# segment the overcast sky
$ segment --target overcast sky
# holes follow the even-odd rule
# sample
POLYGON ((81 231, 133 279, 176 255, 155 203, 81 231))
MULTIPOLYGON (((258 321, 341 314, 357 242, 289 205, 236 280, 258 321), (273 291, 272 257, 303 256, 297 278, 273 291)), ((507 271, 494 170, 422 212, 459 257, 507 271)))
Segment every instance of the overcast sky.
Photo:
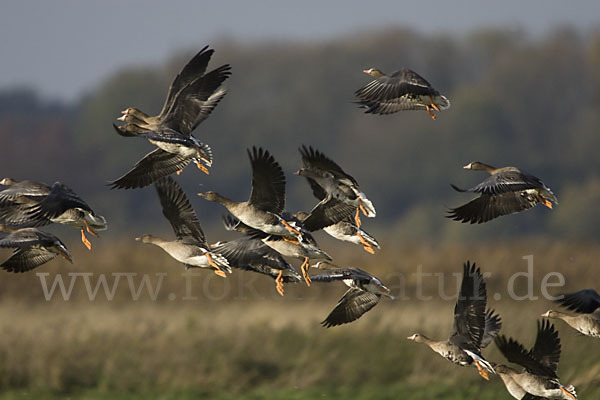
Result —
POLYGON ((0 4, 0 89, 24 85, 36 88, 45 96, 73 100, 107 77, 121 66, 142 63, 160 63, 179 50, 203 46, 224 35, 237 40, 256 40, 266 38, 284 39, 319 40, 381 26, 399 25, 425 32, 465 33, 475 28, 494 26, 522 27, 531 34, 539 35, 562 23, 588 30, 600 26, 600 0, 504 0, 500 1, 468 0, 421 1, 411 0, 301 0, 295 1, 273 0, 214 0, 210 1, 192 0, 101 0, 97 1, 71 0, 3 0, 0 4))

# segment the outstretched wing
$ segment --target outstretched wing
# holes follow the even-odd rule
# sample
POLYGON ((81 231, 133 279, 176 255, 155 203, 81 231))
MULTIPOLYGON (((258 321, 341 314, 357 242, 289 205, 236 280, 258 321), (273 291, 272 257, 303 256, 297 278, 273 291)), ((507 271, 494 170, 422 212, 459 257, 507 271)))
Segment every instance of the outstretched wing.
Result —
POLYGON ((489 221, 498 217, 515 213, 526 210, 533 207, 539 203, 539 199, 526 191, 520 192, 510 192, 494 195, 483 194, 471 201, 457 208, 452 208, 448 210, 447 218, 465 223, 468 222, 472 224, 477 223, 483 223, 489 221))
POLYGON ((497 194, 520 191, 528 189, 541 188, 545 187, 542 181, 537 177, 521 171, 516 168, 512 168, 492 175, 468 191, 492 195, 497 194))
POLYGON ((415 96, 436 96, 440 93, 433 89, 427 81, 415 72, 409 69, 401 69, 388 76, 384 75, 372 81, 355 92, 355 96, 361 100, 383 102, 405 97, 408 98, 415 96))
POLYGON ((481 343, 481 348, 486 348, 493 340, 498 334, 501 328, 502 324, 501 318, 498 314, 494 314, 494 309, 488 309, 486 313, 485 320, 485 327, 484 332, 481 343))
POLYGON ((169 88, 168 94, 162 109, 159 115, 159 119, 163 119, 171 108, 175 98, 178 93, 191 82, 204 74, 211 57, 214 52, 214 50, 205 46, 187 63, 174 79, 169 88))
POLYGON ((286 183, 285 176, 281 167, 269 152, 261 148, 252 147, 252 151, 247 150, 252 169, 252 189, 249 201, 252 205, 264 211, 272 212, 279 215, 283 212, 285 205, 285 185, 286 183))
POLYGON ((67 186, 59 182, 57 182, 52 185, 50 193, 41 201, 36 205, 32 206, 28 211, 28 216, 33 220, 44 220, 56 218, 69 209, 79 208, 91 212, 92 211, 88 204, 82 199, 71 189, 67 186))
POLYGON ((533 357, 531 353, 524 348, 519 342, 511 338, 507 339, 504 335, 499 335, 495 340, 496 345, 500 351, 506 358, 510 362, 520 365, 525 368, 528 372, 536 375, 549 377, 553 379, 557 379, 555 371, 551 368, 549 368, 541 363, 533 357))
POLYGON ((378 295, 355 288, 351 288, 344 294, 335 307, 322 323, 323 326, 327 328, 351 322, 359 318, 364 314, 375 306, 379 302, 380 296, 378 295))
POLYGON ((537 334, 535 343, 530 352, 531 356, 541 364, 551 370, 556 374, 561 352, 561 348, 560 339, 557 332, 552 324, 548 320, 538 321, 537 334))
POLYGON ((348 219, 352 217, 356 211, 356 207, 353 206, 333 198, 332 198, 325 202, 322 201, 315 206, 308 217, 302 222, 303 227, 309 231, 313 232, 348 219))
POLYGON ((161 178, 168 176, 186 167, 191 162, 191 158, 166 152, 157 148, 138 161, 132 169, 123 176, 116 180, 110 183, 111 189, 124 189, 141 188, 149 185, 161 178))
POLYGON ((171 224, 177 238, 189 244, 192 244, 207 248, 205 236, 195 212, 192 207, 187 197, 179 185, 171 177, 167 177, 161 179, 154 184, 159 197, 162 208, 163 214, 171 224))
MULTIPOLYGON (((349 179, 354 185, 358 186, 357 181, 350 175, 345 172, 339 165, 319 151, 309 146, 302 145, 299 149, 302 159, 303 164, 305 168, 314 169, 331 173, 338 179, 349 179)), ((314 193, 317 198, 320 197, 315 193, 314 193)))
POLYGON ((25 248, 16 250, 10 258, 3 262, 0 266, 3 269, 9 272, 22 273, 30 270, 51 260, 56 257, 57 254, 40 248, 25 248))
POLYGON ((580 313, 589 314, 593 313, 600 308, 600 296, 594 289, 585 289, 580 291, 564 295, 555 302, 570 310, 580 313))
POLYGON ((472 266, 468 261, 464 264, 463 273, 463 277, 458 297, 454 311, 454 322, 453 331, 450 337, 450 342, 460 347, 479 353, 483 336, 485 331, 486 303, 486 286, 480 271, 473 262, 472 266))

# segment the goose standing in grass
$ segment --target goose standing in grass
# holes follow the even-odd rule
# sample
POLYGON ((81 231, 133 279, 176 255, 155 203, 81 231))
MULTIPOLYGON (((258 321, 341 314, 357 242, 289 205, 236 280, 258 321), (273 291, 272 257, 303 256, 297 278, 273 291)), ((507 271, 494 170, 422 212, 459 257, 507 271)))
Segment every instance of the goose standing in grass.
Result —
POLYGON ((600 338, 600 296, 594 289, 586 289, 561 296, 556 302, 564 307, 581 315, 570 315, 557 311, 549 310, 541 316, 553 319, 560 319, 579 332, 584 335, 596 338, 600 338))
MULTIPOLYGON (((354 214, 356 226, 361 228, 360 210, 368 217, 372 218, 376 216, 376 212, 372 203, 360 189, 357 181, 337 164, 319 151, 303 145, 299 150, 302 157, 303 167, 295 173, 306 178, 316 198, 320 201, 311 211, 305 222, 314 229, 320 229, 337 223, 354 214)), ((362 241, 366 246, 366 241, 362 241)))
POLYGON ((490 176, 474 187, 466 190, 450 185, 459 192, 470 192, 479 194, 479 197, 462 206, 450 209, 447 217, 460 222, 483 223, 498 217, 520 212, 533 207, 541 203, 552 210, 552 203, 558 204, 558 200, 551 190, 538 178, 511 166, 498 168, 479 162, 472 162, 462 168, 470 170, 487 172, 490 176))
MULTIPOLYGON (((321 260, 332 261, 331 257, 319 247, 317 243, 310 233, 303 231, 302 238, 292 238, 276 235, 267 234, 262 231, 252 228, 242 223, 238 220, 234 218, 229 217, 225 219, 225 225, 228 230, 235 230, 244 234, 256 240, 260 240, 264 244, 281 255, 285 257, 295 258, 303 261, 300 268, 307 286, 311 285, 311 279, 308 273, 309 265, 309 260, 321 260)), ((291 221, 297 226, 293 216, 284 214, 285 218, 291 221)))
POLYGON ((285 206, 285 190, 286 180, 282 169, 269 152, 260 148, 253 147, 251 151, 247 151, 252 170, 252 187, 249 200, 241 202, 234 201, 215 192, 198 193, 199 196, 222 205, 236 218, 244 224, 250 227, 269 234, 282 236, 295 239, 303 236, 298 227, 281 217, 285 206))
POLYGON ((509 362, 517 364, 525 368, 525 371, 520 372, 508 367, 503 369, 503 373, 507 374, 518 386, 531 395, 549 399, 560 399, 569 400, 577 398, 574 386, 564 386, 558 381, 557 370, 561 352, 560 337, 552 324, 546 321, 538 321, 537 335, 535 343, 531 350, 527 351, 520 343, 513 339, 500 336, 495 339, 496 345, 509 362))
POLYGON ((435 120, 436 116, 433 111, 447 110, 450 106, 450 101, 436 90, 422 77, 410 69, 401 69, 388 76, 375 67, 362 71, 375 79, 355 92, 355 96, 359 99, 358 103, 362 108, 366 109, 365 113, 388 114, 406 110, 426 110, 430 117, 435 120))
POLYGON ((341 268, 327 262, 317 262, 313 267, 324 271, 311 277, 312 281, 321 282, 343 281, 349 288, 338 302, 336 306, 321 324, 327 328, 355 321, 378 304, 382 296, 388 297, 389 299, 394 300, 388 288, 384 286, 380 280, 367 272, 357 268, 341 268))
POLYGON ((59 255, 72 263, 73 259, 67 248, 59 238, 52 234, 38 230, 37 228, 27 228, 15 229, 4 225, 0 225, 0 232, 8 232, 8 235, 0 239, 0 248, 15 248, 13 255, 1 264, 0 267, 9 272, 22 273, 33 269, 53 259, 59 255))
POLYGON ((232 273, 227 259, 221 255, 211 251, 196 215, 186 195, 177 183, 169 176, 156 182, 155 187, 161 203, 163 214, 172 226, 177 239, 169 241, 147 234, 135 239, 144 243, 150 243, 160 247, 172 257, 185 265, 186 269, 195 267, 204 268, 211 268, 216 275, 226 278, 226 273, 232 273))
POLYGON ((445 341, 434 341, 418 333, 411 335, 408 339, 428 345, 434 351, 455 364, 463 366, 475 365, 480 375, 485 379, 489 379, 488 372, 494 373, 494 369, 489 362, 485 360, 481 354, 481 349, 487 347, 498 333, 501 327, 501 318, 491 310, 486 311, 486 286, 479 268, 473 262, 472 266, 468 261, 464 264, 463 277, 454 312, 454 327, 449 339, 445 341))
MULTIPOLYGON (((380 245, 376 239, 362 228, 358 228, 353 217, 349 216, 346 219, 331 225, 322 228, 325 232, 336 239, 362 245, 365 251, 369 252, 371 254, 375 253, 374 248, 380 249, 380 245)), ((302 223, 303 228, 311 232, 319 230, 322 225, 314 215, 306 222, 310 214, 301 211, 294 214, 302 223)))
POLYGON ((190 162, 194 161, 199 169, 208 174, 208 170, 202 163, 210 167, 212 163, 212 152, 209 146, 201 142, 192 135, 193 130, 208 117, 227 92, 219 86, 231 75, 229 64, 223 65, 205 74, 209 61, 214 51, 206 46, 192 58, 175 78, 169 89, 168 94, 160 114, 156 116, 150 116, 136 108, 126 108, 119 119, 125 123, 121 126, 112 125, 120 136, 142 136, 158 148, 147 154, 125 175, 111 183, 112 188, 126 189, 143 187, 151 184, 162 177, 181 172, 190 162))
POLYGON ((71 226, 81 230, 81 240, 86 247, 91 250, 91 243, 86 237, 84 229, 94 236, 98 236, 97 231, 107 230, 106 218, 95 213, 88 204, 66 185, 60 182, 56 182, 50 187, 42 183, 28 181, 18 182, 9 178, 5 178, 0 183, 10 187, 0 193, 0 218, 5 224, 20 227, 42 226, 55 223, 71 226))

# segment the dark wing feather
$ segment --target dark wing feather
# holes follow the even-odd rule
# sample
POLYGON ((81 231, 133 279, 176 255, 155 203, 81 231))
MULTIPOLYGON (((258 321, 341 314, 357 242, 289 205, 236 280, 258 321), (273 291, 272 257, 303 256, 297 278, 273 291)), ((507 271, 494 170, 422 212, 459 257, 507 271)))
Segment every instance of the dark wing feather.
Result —
POLYGON ((174 79, 169 88, 168 94, 162 109, 159 115, 159 119, 164 119, 171 108, 178 93, 191 82, 200 77, 205 73, 206 69, 214 50, 205 46, 187 63, 174 79))
POLYGON ((37 219, 33 218, 28 214, 32 207, 29 205, 12 204, 4 207, 0 207, 0 221, 9 226, 22 228, 25 227, 37 227, 47 225, 51 223, 50 219, 37 219))
POLYGON ((521 171, 515 168, 515 169, 506 170, 492 175, 487 178, 479 184, 468 190, 474 192, 492 195, 510 192, 515 192, 528 189, 543 188, 544 184, 536 177, 521 171))
POLYGON ((42 199, 50 193, 51 189, 48 185, 41 183, 30 181, 22 181, 8 187, 0 192, 0 206, 13 203, 14 199, 22 196, 36 200, 42 199))
POLYGON ((320 201, 326 198, 327 197, 327 193, 326 192, 314 179, 310 178, 306 178, 310 186, 314 196, 320 201))
POLYGON ((502 334, 494 339, 498 348, 508 361, 522 366, 530 373, 541 376, 549 377, 553 379, 557 379, 555 371, 542 364, 537 360, 518 342, 511 338, 507 339, 502 334))
MULTIPOLYGON (((319 151, 309 146, 302 145, 299 149, 302 159, 303 164, 305 168, 315 169, 332 173, 337 179, 349 179, 354 184, 358 186, 357 181, 350 175, 345 172, 339 165, 319 151)), ((316 192, 315 196, 319 197, 316 192)))
POLYGON ((350 288, 338 302, 336 306, 321 324, 327 328, 351 322, 359 318, 364 314, 375 306, 379 302, 380 296, 355 288, 350 288))
POLYGON ((11 233, 0 240, 0 247, 7 248, 22 248, 34 245, 51 245, 57 237, 49 233, 43 232, 35 228, 24 228, 11 233))
POLYGON ((164 121, 164 125, 185 135, 189 136, 198 124, 208 117, 219 102, 226 94, 226 90, 217 91, 222 83, 230 76, 231 67, 228 65, 224 65, 197 79, 196 79, 178 93, 172 106, 169 112, 165 117, 164 121))
POLYGON ((585 289, 580 291, 568 294, 566 294, 557 300, 555 301, 567 309, 580 313, 589 314, 593 313, 600 308, 600 296, 594 289, 585 289))
POLYGON ((355 92, 355 96, 360 100, 384 102, 404 97, 429 96, 436 96, 440 94, 423 78, 413 71, 405 68, 394 73, 390 76, 383 76, 372 81, 355 92))
POLYGON ((249 203, 262 210, 274 213, 279 215, 283 212, 285 205, 285 185, 286 183, 285 176, 281 167, 269 152, 260 148, 253 147, 252 151, 248 150, 248 154, 252 169, 252 188, 249 203))
POLYGON ((51 260, 56 257, 56 254, 46 250, 37 248, 30 248, 26 249, 19 249, 14 252, 12 256, 0 265, 1 268, 9 272, 22 273, 30 270, 51 260))
POLYGON ((498 334, 501 328, 502 324, 501 318, 498 314, 494 314, 494 309, 490 309, 486 312, 485 321, 485 327, 484 332, 481 343, 481 348, 486 348, 493 340, 498 334))
POLYGON ((357 102, 360 106, 360 108, 366 109, 365 113, 370 114, 382 114, 380 115, 391 114, 400 111, 404 111, 424 109, 426 108, 425 106, 416 101, 416 99, 406 94, 405 96, 383 101, 362 100, 357 102))
POLYGON ((45 220, 55 218, 59 216, 68 210, 78 208, 91 212, 92 211, 88 204, 82 199, 71 189, 67 186, 59 182, 57 182, 52 185, 51 192, 44 199, 34 206, 28 211, 29 216, 34 220, 45 220))
POLYGON ((530 352, 531 356, 538 361, 544 366, 556 373, 560 359, 561 349, 560 339, 557 332, 552 324, 548 320, 538 321, 537 335, 535 343, 530 352))
POLYGON ((459 207, 449 209, 447 217, 464 223, 483 223, 498 217, 515 213, 526 210, 533 207, 539 203, 539 200, 534 196, 524 191, 520 192, 511 192, 494 195, 483 194, 475 199, 459 207))
POLYGON ((331 197, 328 201, 324 202, 322 201, 315 206, 308 217, 302 222, 304 228, 311 232, 316 231, 345 220, 352 217, 356 211, 356 207, 331 197))
POLYGON ((171 177, 166 177, 156 182, 155 187, 159 197, 162 208, 163 214, 170 223, 178 239, 190 244, 192 244, 207 248, 206 238, 195 213, 187 197, 179 185, 171 177))
POLYGON ((453 331, 450 337, 450 342, 458 346, 479 353, 482 340, 485 330, 486 302, 486 286, 480 271, 473 262, 472 266, 468 261, 464 264, 463 273, 463 277, 458 297, 454 311, 454 322, 453 331))
POLYGON ((149 185, 161 178, 165 177, 185 168, 191 162, 190 158, 166 152, 158 148, 149 153, 136 163, 134 167, 122 177, 110 183, 111 189, 124 189, 141 188, 149 185))
POLYGON ((245 236, 240 238, 220 244, 211 250, 222 255, 227 258, 232 267, 239 267, 245 265, 256 263, 264 263, 274 268, 281 269, 287 268, 288 263, 274 250, 269 247, 261 240, 249 236, 245 236))
POLYGON ((524 394, 526 395, 520 400, 547 400, 546 398, 535 396, 529 393, 524 394))
POLYGON ((311 276, 311 280, 317 282, 330 282, 338 280, 359 279, 369 280, 373 277, 369 273, 357 268, 336 268, 332 269, 324 270, 318 274, 311 276))

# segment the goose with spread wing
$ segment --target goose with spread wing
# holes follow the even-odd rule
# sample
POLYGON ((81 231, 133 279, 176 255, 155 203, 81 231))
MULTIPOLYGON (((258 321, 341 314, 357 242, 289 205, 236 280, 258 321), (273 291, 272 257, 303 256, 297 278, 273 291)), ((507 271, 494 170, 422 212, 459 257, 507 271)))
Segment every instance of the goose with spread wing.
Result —
POLYGON ((430 117, 435 120, 436 116, 433 111, 447 110, 450 106, 450 101, 431 86, 429 82, 412 70, 405 68, 388 75, 375 67, 362 71, 375 79, 355 92, 360 107, 366 109, 365 113, 382 114, 389 114, 405 110, 426 110, 430 117))
MULTIPOLYGON (((363 246, 364 250, 371 254, 375 253, 375 248, 380 250, 380 246, 377 240, 373 236, 363 229, 358 227, 353 217, 348 215, 345 219, 331 225, 326 226, 322 228, 326 233, 334 238, 339 240, 361 245, 363 246)), ((303 228, 311 232, 321 229, 322 225, 314 215, 309 220, 308 217, 312 215, 310 214, 300 211, 294 214, 302 223, 303 228), (306 222, 308 218, 308 224, 306 222)))
POLYGON ((538 321, 536 341, 532 349, 528 351, 518 342, 511 338, 507 339, 503 334, 494 340, 498 348, 508 361, 524 367, 525 371, 517 371, 509 367, 502 368, 502 372, 510 377, 520 387, 529 394, 543 398, 571 400, 577 398, 574 386, 564 386, 558 381, 557 369, 560 358, 561 350, 560 338, 553 325, 546 320, 538 321))
POLYGON ((283 256, 303 260, 300 269, 303 277, 307 286, 310 286, 311 280, 308 270, 310 266, 309 261, 312 260, 316 261, 321 260, 332 261, 331 257, 319 247, 312 235, 299 226, 299 221, 295 220, 293 216, 283 213, 284 218, 289 221, 302 230, 302 236, 298 238, 292 238, 279 235, 268 234, 257 229, 252 228, 233 218, 227 220, 225 225, 228 230, 236 230, 255 239, 259 240, 267 246, 283 256))
POLYGON ((462 282, 454 310, 454 327, 449 339, 445 341, 436 341, 418 333, 412 335, 407 339, 428 345, 434 351, 455 364, 463 366, 475 365, 480 375, 485 379, 489 379, 488 372, 494 373, 494 369, 489 362, 485 360, 481 353, 481 349, 486 347, 498 333, 501 327, 501 318, 491 310, 486 310, 486 286, 480 270, 475 263, 471 264, 467 261, 464 265, 462 282))
POLYGON ((341 281, 349 287, 345 293, 334 308, 322 323, 323 326, 327 328, 349 323, 358 319, 378 304, 382 295, 394 301, 394 297, 390 294, 390 290, 377 278, 366 271, 356 268, 341 268, 328 262, 319 262, 312 267, 323 271, 321 273, 311 276, 311 280, 315 282, 326 282, 341 281))
POLYGON ((259 238, 255 237, 249 235, 252 228, 245 230, 241 228, 238 220, 229 216, 227 216, 222 219, 227 230, 237 230, 249 234, 231 241, 214 243, 211 247, 212 251, 220 254, 227 258, 231 267, 260 273, 271 277, 275 280, 277 292, 282 296, 284 295, 284 283, 296 283, 302 280, 301 276, 289 263, 285 261, 279 253, 268 246, 259 238))
POLYGON ((91 243, 86 237, 84 229, 94 236, 98 236, 97 231, 107 230, 107 223, 104 217, 95 213, 88 204, 69 187, 61 182, 56 182, 50 187, 42 183, 27 181, 20 182, 7 178, 0 181, 11 186, 0 193, 0 218, 7 225, 22 227, 42 226, 52 223, 56 223, 71 226, 81 230, 81 239, 86 248, 91 249, 91 243))
POLYGON ((218 253, 212 252, 207 242, 199 221, 187 197, 179 185, 170 177, 160 179, 154 184, 161 203, 163 214, 171 225, 177 238, 176 240, 166 240, 152 235, 146 234, 135 239, 142 242, 153 244, 161 248, 172 257, 185 265, 186 269, 195 267, 212 269, 216 275, 226 278, 226 273, 232 273, 227 259, 218 253))
POLYGON ((9 272, 22 273, 33 269, 53 259, 59 255, 72 263, 73 259, 65 244, 55 235, 42 231, 32 227, 28 228, 15 229, 4 225, 0 225, 0 232, 8 232, 8 235, 0 239, 0 248, 15 248, 14 254, 0 265, 1 268, 9 272))
POLYGON ((561 296, 555 301, 562 306, 581 315, 571 315, 559 311, 549 310, 541 316, 553 319, 560 319, 579 332, 584 335, 596 338, 600 338, 600 295, 593 289, 585 289, 577 292, 566 294, 561 296))
POLYGON ((450 185, 459 192, 468 192, 480 194, 477 198, 459 207, 450 209, 447 217, 460 222, 483 223, 498 217, 520 212, 531 208, 541 203, 552 210, 552 203, 558 204, 558 200, 552 191, 538 178, 515 167, 508 167, 498 168, 479 162, 472 162, 462 168, 464 169, 487 172, 490 176, 474 187, 466 190, 450 185))
POLYGON ((220 86, 231 75, 230 67, 227 63, 205 74, 207 66, 214 51, 206 46, 189 61, 175 78, 170 87, 161 112, 156 116, 150 116, 136 108, 130 107, 123 111, 119 120, 124 122, 123 126, 112 125, 120 136, 142 136, 158 148, 149 153, 143 158, 128 172, 123 176, 111 183, 112 188, 126 189, 143 187, 151 184, 162 177, 167 176, 175 172, 179 173, 193 160, 199 169, 208 174, 208 170, 202 163, 210 167, 212 163, 212 149, 191 135, 193 130, 210 115, 213 110, 226 94, 226 90, 220 86))
POLYGON ((282 218, 285 205, 285 188, 286 182, 284 173, 280 165, 268 151, 261 148, 252 147, 252 151, 247 150, 252 170, 252 186, 249 200, 240 202, 232 200, 213 191, 197 194, 199 196, 222 205, 236 218, 244 224, 250 227, 264 232, 268 234, 283 236, 287 238, 301 237, 300 228, 282 218))
POLYGON ((303 145, 299 150, 302 158, 303 166, 295 174, 306 178, 315 196, 320 202, 311 210, 310 214, 303 222, 315 230, 338 223, 353 215, 358 228, 361 228, 360 212, 371 218, 376 217, 376 212, 372 203, 360 189, 357 181, 337 164, 318 150, 303 145))

